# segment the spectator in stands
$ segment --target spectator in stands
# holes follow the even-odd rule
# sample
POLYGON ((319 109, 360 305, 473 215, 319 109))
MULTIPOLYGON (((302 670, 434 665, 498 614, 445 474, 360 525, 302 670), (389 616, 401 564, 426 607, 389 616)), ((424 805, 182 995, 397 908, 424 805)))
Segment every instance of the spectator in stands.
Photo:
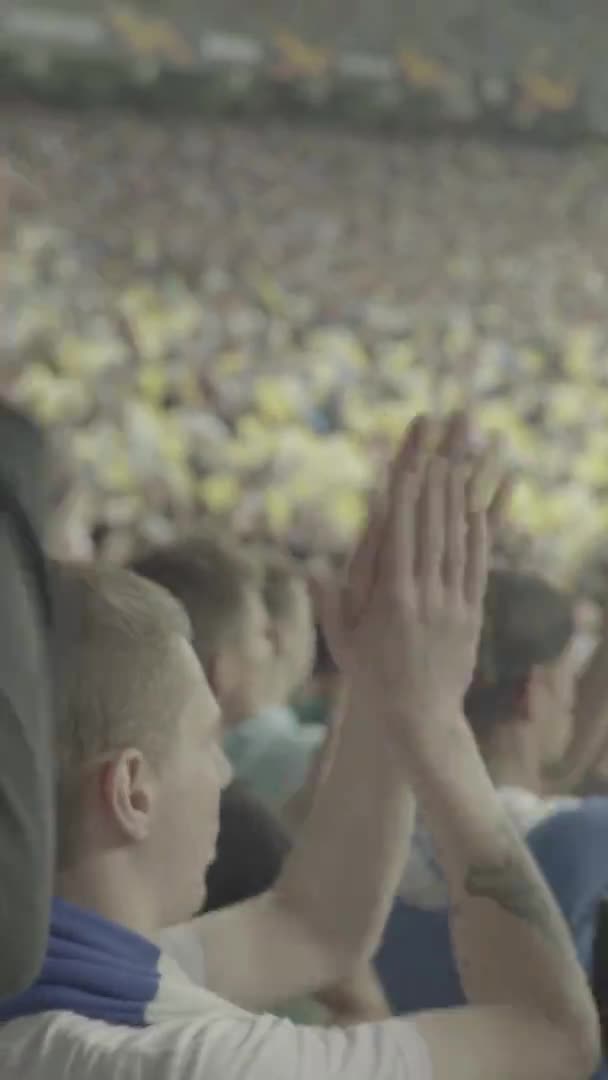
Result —
POLYGON ((262 577, 260 563, 230 536, 208 529, 193 537, 162 547, 152 549, 131 564, 134 571, 168 589, 185 607, 193 628, 193 645, 221 708, 221 719, 226 739, 265 704, 272 657, 269 617, 262 597, 262 577))
POLYGON ((578 605, 579 650, 585 663, 577 688, 572 737, 563 759, 550 777, 552 787, 559 791, 575 791, 583 795, 608 794, 608 610, 605 571, 603 567, 595 599, 578 605))
POLYGON ((269 806, 278 810, 283 808, 305 785, 315 758, 322 747, 328 732, 324 725, 302 725, 292 703, 295 695, 309 680, 312 670, 314 643, 314 628, 311 602, 306 580, 293 561, 274 548, 260 552, 262 575, 262 593, 269 619, 272 650, 265 707, 227 735, 225 749, 236 771, 269 806))
POLYGON ((269 701, 274 704, 290 702, 297 691, 301 689, 310 678, 313 666, 315 645, 315 632, 312 605, 305 573, 294 560, 274 547, 260 551, 263 597, 270 621, 270 630, 274 656, 269 685, 269 701))
MULTIPOLYGON (((311 611, 305 583, 290 560, 266 549, 249 558, 236 543, 209 532, 199 537, 150 552, 132 565, 137 572, 170 590, 186 609, 195 629, 194 644, 222 711, 224 722, 223 747, 238 777, 269 808, 282 811, 286 825, 299 826, 309 811, 319 769, 313 768, 326 736, 326 728, 301 727, 287 704, 293 689, 304 680, 310 667, 311 611), (275 703, 273 708, 261 708, 266 701, 275 703)), ((360 1019, 386 1015, 386 1004, 370 965, 364 965, 355 978, 331 989, 331 1002, 343 1014, 360 1019)), ((298 1005, 290 1016, 320 1015, 298 1005)), ((262 824, 258 810, 255 819, 262 824)))
POLYGON ((241 782, 233 781, 222 793, 220 801, 220 818, 216 856, 209 868, 206 880, 206 893, 204 911, 209 912, 219 910, 258 896, 271 889, 278 878, 282 864, 291 847, 288 835, 277 820, 241 782))
POLYGON ((60 862, 49 952, 42 976, 29 992, 0 1007, 3 1079, 95 1080, 138 1075, 143 1079, 299 1077, 368 1080, 484 1080, 490 1074, 518 1080, 585 1080, 594 1067, 599 1050, 597 1017, 567 932, 549 893, 499 804, 461 714, 460 703, 474 669, 487 567, 487 524, 476 478, 471 484, 451 428, 438 456, 428 455, 429 425, 422 421, 409 432, 394 464, 386 505, 372 514, 335 607, 348 693, 340 740, 328 775, 274 891, 246 904, 161 932, 196 907, 216 839, 219 793, 229 774, 220 748, 217 708, 189 643, 186 616, 163 591, 115 568, 66 571, 62 581, 83 615, 71 641, 65 718, 58 731, 61 808, 60 862), (453 913, 452 931, 470 1008, 331 1031, 307 1030, 245 1011, 322 984, 330 973, 356 965, 376 948, 409 832, 413 803, 409 782, 422 803, 443 861, 453 913), (160 935, 168 948, 179 951, 188 973, 152 942, 160 935), (345 792, 365 789, 366 800, 345 798, 345 792))
MULTIPOLYGON (((550 814, 573 804, 571 799, 543 799, 545 771, 561 760, 572 731, 574 696, 577 675, 573 607, 567 597, 537 576, 496 569, 490 575, 485 602, 484 620, 475 675, 465 699, 465 711, 487 768, 509 816, 520 833, 524 836, 550 814)), ((423 906, 441 906, 445 901, 445 888, 429 843, 427 830, 420 821, 403 887, 403 895, 423 906)))
MULTIPOLYGON (((475 675, 465 698, 465 712, 502 806, 516 831, 528 841, 571 928, 580 959, 590 975, 598 907, 608 888, 608 801, 544 796, 546 770, 560 761, 571 736, 579 659, 575 634, 574 606, 566 596, 537 576, 496 569, 490 576, 475 675)), ((465 1002, 449 940, 447 911, 448 891, 421 811, 399 896, 377 964, 393 1006, 400 1009, 443 1007, 465 1002), (416 965, 407 970, 403 962, 414 944, 422 950, 433 937, 433 962, 420 973, 416 965)))
POLYGON ((278 553, 260 552, 250 558, 228 538, 210 533, 152 551, 132 564, 136 571, 170 590, 185 605, 195 629, 195 648, 222 710, 224 725, 224 749, 236 773, 269 806, 280 809, 304 784, 315 753, 325 740, 326 728, 301 725, 289 703, 296 688, 304 683, 310 671, 312 647, 312 619, 306 585, 291 562, 278 553))

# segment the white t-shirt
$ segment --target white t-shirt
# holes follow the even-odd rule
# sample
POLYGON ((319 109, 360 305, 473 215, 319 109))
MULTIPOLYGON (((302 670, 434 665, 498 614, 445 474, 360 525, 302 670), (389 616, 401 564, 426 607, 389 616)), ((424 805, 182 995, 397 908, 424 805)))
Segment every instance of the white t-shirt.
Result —
POLYGON ((13 1020, 0 1029, 0 1075, 3 1080, 432 1080, 427 1048, 411 1022, 396 1019, 342 1030, 301 1027, 268 1016, 218 1017, 168 1022, 146 1028, 117 1027, 64 1011, 13 1020))
MULTIPOLYGON (((52 1012, 23 1017, 0 1026, 0 1080, 433 1080, 427 1046, 412 1022, 396 1019, 344 1029, 297 1027, 289 1021, 245 1012, 196 985, 184 972, 176 969, 174 957, 188 943, 177 939, 170 950, 174 956, 166 959, 174 979, 177 971, 179 985, 173 987, 175 1001, 183 1000, 183 1019, 161 1019, 146 1028, 115 1026, 68 1012, 52 1012)), ((200 957, 194 959, 192 974, 197 981, 200 957)))

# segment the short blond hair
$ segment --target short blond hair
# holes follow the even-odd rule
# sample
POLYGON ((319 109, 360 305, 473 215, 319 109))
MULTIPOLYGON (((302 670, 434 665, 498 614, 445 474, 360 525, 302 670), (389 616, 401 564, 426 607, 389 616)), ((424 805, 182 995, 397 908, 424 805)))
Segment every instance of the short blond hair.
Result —
POLYGON ((78 787, 83 767, 105 753, 132 746, 142 750, 153 765, 159 765, 174 734, 174 719, 182 704, 181 672, 170 662, 177 639, 191 639, 191 628, 185 611, 166 591, 126 570, 110 566, 53 563, 51 571, 59 620, 57 648, 57 679, 59 690, 56 742, 60 845, 66 813, 74 813, 73 796, 78 787))
POLYGON ((261 580, 260 568, 256 558, 247 554, 244 548, 232 537, 209 532, 152 550, 132 562, 132 570, 168 590, 185 608, 193 628, 193 642, 200 662, 207 667, 227 641, 237 638, 243 625, 249 593, 260 590, 261 580))

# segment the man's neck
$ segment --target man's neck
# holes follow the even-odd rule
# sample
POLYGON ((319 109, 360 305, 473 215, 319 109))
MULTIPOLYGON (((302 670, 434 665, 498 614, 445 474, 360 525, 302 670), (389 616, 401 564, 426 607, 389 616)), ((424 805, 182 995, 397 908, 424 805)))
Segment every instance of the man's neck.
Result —
POLYGON ((56 876, 55 891, 58 897, 113 922, 117 923, 142 936, 154 940, 157 929, 157 920, 136 888, 132 888, 118 867, 111 867, 104 858, 97 859, 78 862, 56 876))

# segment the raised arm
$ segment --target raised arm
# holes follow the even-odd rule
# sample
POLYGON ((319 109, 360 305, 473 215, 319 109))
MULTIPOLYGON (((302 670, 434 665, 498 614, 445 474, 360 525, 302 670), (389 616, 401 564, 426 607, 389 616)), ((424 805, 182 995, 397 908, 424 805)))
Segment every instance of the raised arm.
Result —
POLYGON ((377 701, 363 677, 350 694, 342 737, 327 775, 274 890, 257 899, 204 917, 198 922, 203 944, 207 985, 220 995, 253 1010, 269 1008, 304 994, 315 993, 353 975, 370 957, 378 943, 407 856, 413 806, 405 781, 404 769, 384 739, 377 701))
MULTIPOLYGON (((402 752, 413 787, 434 837, 449 887, 453 944, 469 1007, 415 1018, 431 1054, 434 1080, 482 1080, 490 1075, 517 1080, 586 1080, 598 1063, 599 1049, 596 1014, 565 923, 524 845, 507 822, 455 697, 447 694, 442 701, 427 693, 425 709, 412 711, 400 730, 402 752)), ((404 589, 411 615, 409 656, 417 661, 421 690, 428 677, 429 644, 443 626, 444 652, 435 674, 441 682, 452 667, 454 645, 445 616, 451 605, 460 610, 461 632, 466 640, 480 620, 487 565, 487 519, 475 504, 474 485, 467 484, 463 471, 434 460, 427 471, 418 510, 409 509, 416 523, 422 557, 418 573, 412 565, 404 589)))
POLYGON ((395 557, 384 561, 382 589, 388 597, 397 587, 401 567, 396 553, 401 550, 400 520, 397 507, 409 449, 418 444, 422 434, 415 427, 410 434, 394 467, 388 505, 377 506, 352 560, 346 588, 332 597, 330 619, 336 648, 345 669, 346 690, 342 703, 343 716, 334 727, 332 752, 327 756, 309 815, 297 833, 297 840, 274 890, 257 900, 203 918, 199 924, 206 960, 207 986, 237 1003, 255 1009, 274 1006, 294 996, 318 992, 358 973, 376 951, 408 854, 414 807, 406 780, 405 764, 396 753, 390 732, 409 690, 400 654, 402 643, 380 605, 375 608, 374 632, 367 635, 364 643, 357 638, 357 611, 366 604, 377 574, 379 552, 388 532, 395 557), (384 674, 387 650, 394 658, 389 680, 384 674), (227 962, 227 956, 246 957, 246 963, 227 962))

